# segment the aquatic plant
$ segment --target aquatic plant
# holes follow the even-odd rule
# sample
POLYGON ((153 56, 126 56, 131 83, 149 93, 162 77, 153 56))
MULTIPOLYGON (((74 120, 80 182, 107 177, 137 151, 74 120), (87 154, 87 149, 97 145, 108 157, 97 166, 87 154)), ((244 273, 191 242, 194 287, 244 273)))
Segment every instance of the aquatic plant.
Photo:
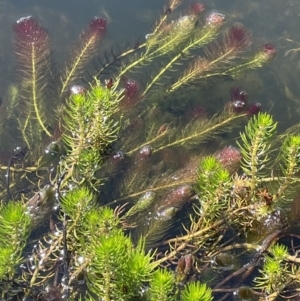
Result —
MULTIPOLYGON (((7 100, 2 109, 6 112, 6 126, 16 126, 25 148, 18 150, 0 170, 7 176, 2 183, 0 225, 0 296, 6 300, 214 300, 232 299, 236 293, 241 299, 275 300, 281 293, 289 298, 299 287, 298 248, 292 229, 298 218, 297 213, 288 220, 290 204, 296 194, 300 165, 300 136, 289 131, 278 141, 275 136, 277 124, 269 114, 260 113, 260 103, 249 104, 247 93, 235 87, 230 90, 231 100, 211 114, 206 102, 189 97, 197 85, 208 80, 215 85, 221 80, 239 77, 245 70, 261 67, 276 56, 275 48, 269 43, 252 56, 244 54, 251 42, 251 35, 240 23, 223 30, 225 16, 214 11, 203 18, 204 5, 196 4, 176 15, 180 0, 171 0, 144 43, 98 61, 94 74, 84 72, 88 62, 93 58, 106 30, 106 20, 96 17, 83 32, 61 72, 56 71, 48 33, 33 17, 22 18, 14 24, 14 47, 19 76, 17 83, 10 86, 7 100), (241 124, 246 124, 236 146, 223 146, 223 135, 241 124), (141 70, 145 77, 137 82, 141 70), (284 237, 290 237, 290 242, 280 241, 284 237)), ((1 135, 2 142, 7 137, 4 131, 1 135)))

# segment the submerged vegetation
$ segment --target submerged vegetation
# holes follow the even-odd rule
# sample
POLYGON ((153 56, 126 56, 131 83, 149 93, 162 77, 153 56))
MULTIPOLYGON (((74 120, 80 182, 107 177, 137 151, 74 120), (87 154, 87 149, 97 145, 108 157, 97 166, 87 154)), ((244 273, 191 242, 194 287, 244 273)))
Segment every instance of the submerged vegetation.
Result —
POLYGON ((249 104, 247 93, 235 87, 230 90, 231 100, 220 107, 192 97, 202 84, 217 85, 220 81, 239 78, 243 72, 263 66, 276 57, 276 49, 269 43, 253 54, 249 53, 252 36, 241 24, 227 25, 223 14, 216 12, 206 13, 203 5, 198 2, 179 12, 180 0, 171 0, 144 42, 122 52, 106 55, 104 60, 95 58, 107 27, 105 18, 95 17, 81 35, 71 51, 70 59, 58 72, 51 49, 49 33, 32 17, 21 18, 13 26, 14 53, 19 79, 10 86, 2 107, 1 153, 3 157, 16 141, 26 147, 17 150, 7 162, 1 162, 0 250, 0 300, 192 300, 271 300, 288 299, 299 294, 300 284, 298 222, 299 218, 298 189, 300 162, 300 136, 294 127, 278 137, 276 122, 270 114, 260 112, 260 103, 249 104), (242 131, 234 146, 223 143, 236 128, 242 131), (10 141, 9 128, 15 128, 14 141, 10 141), (97 69, 86 69, 93 58, 97 69))

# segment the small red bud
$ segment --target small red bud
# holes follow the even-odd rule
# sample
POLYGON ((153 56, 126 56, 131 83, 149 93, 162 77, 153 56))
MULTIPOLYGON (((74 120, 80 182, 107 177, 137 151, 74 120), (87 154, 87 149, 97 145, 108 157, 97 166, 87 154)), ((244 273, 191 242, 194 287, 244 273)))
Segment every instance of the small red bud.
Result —
POLYGON ((235 113, 240 113, 244 111, 246 109, 248 101, 248 93, 245 91, 239 91, 241 90, 237 87, 231 87, 230 89, 230 93, 231 101, 227 106, 229 110, 235 113))
POLYGON ((239 169, 240 165, 240 160, 241 162, 242 156, 240 150, 237 148, 232 146, 228 146, 220 150, 215 153, 215 158, 219 161, 223 168, 227 169, 231 174, 235 172, 239 169))
POLYGON ((131 79, 127 79, 124 83, 125 94, 123 99, 121 100, 120 104, 121 108, 126 109, 127 109, 133 106, 134 105, 141 99, 140 94, 140 89, 139 85, 137 81, 131 79))
POLYGON ((112 156, 112 158, 116 161, 120 161, 124 160, 125 156, 125 153, 124 152, 120 150, 121 151, 116 151, 112 156))
POLYGON ((113 79, 111 78, 107 80, 105 80, 105 82, 107 89, 111 89, 113 87, 114 83, 113 79))
POLYGON ((180 209, 185 204, 190 201, 192 197, 194 194, 193 188, 189 185, 184 185, 179 187, 178 187, 168 193, 166 197, 164 199, 161 207, 165 208, 171 206, 180 209))
POLYGON ((168 15, 172 13, 172 9, 170 8, 166 8, 164 12, 165 15, 168 15))
POLYGON ((157 132, 157 135, 161 135, 166 133, 168 131, 169 125, 168 123, 163 123, 165 124, 162 124, 159 128, 157 132))
POLYGON ((125 89, 126 93, 125 91, 127 97, 131 97, 131 98, 136 96, 138 94, 139 90, 139 86, 137 82, 138 81, 132 80, 130 80, 130 79, 125 82, 125 89))
POLYGON ((216 27, 220 27, 224 24, 225 20, 225 15, 217 12, 211 12, 206 19, 206 24, 207 26, 216 27))
POLYGON ((95 16, 90 22, 87 29, 82 32, 81 37, 81 38, 85 39, 89 39, 93 36, 98 40, 100 40, 103 36, 106 31, 107 27, 107 23, 106 19, 95 16))
POLYGON ((258 114, 260 112, 261 108, 261 103, 257 103, 259 102, 251 104, 250 104, 249 108, 247 110, 247 114, 248 116, 252 116, 258 114))
POLYGON ((144 148, 143 146, 139 152, 138 156, 138 160, 142 161, 146 160, 150 157, 152 153, 152 149, 151 146, 144 146, 144 148))
POLYGON ((190 254, 188 254, 184 256, 185 262, 185 266, 184 273, 188 275, 190 274, 193 268, 194 260, 193 256, 190 254))
POLYGON ((148 164, 151 162, 152 154, 152 147, 148 145, 144 145, 135 156, 133 164, 134 163, 136 170, 143 170, 147 169, 148 164))
POLYGON ((267 55, 269 60, 271 60, 275 58, 276 56, 276 49, 272 44, 268 43, 264 45, 263 50, 266 55, 267 55))
POLYGON ((49 38, 49 36, 47 30, 42 27, 33 17, 29 16, 28 17, 24 17, 19 19, 13 26, 13 29, 16 35, 19 42, 24 43, 28 45, 33 44, 37 44, 46 42, 49 38))
POLYGON ((232 102, 231 103, 231 110, 236 113, 240 113, 245 109, 246 105, 246 103, 240 100, 236 100, 232 102))
POLYGON ((72 87, 71 85, 70 91, 71 95, 84 94, 86 90, 85 89, 83 86, 79 85, 73 85, 72 87))
POLYGON ((245 91, 239 91, 241 90, 237 87, 231 87, 230 90, 231 101, 234 101, 239 100, 245 103, 246 105, 248 101, 248 93, 245 91))
POLYGON ((250 38, 250 34, 241 24, 237 24, 233 26, 232 26, 225 36, 225 43, 227 47, 231 47, 239 51, 243 50, 249 46, 251 42, 250 38))
POLYGON ((180 258, 179 258, 176 269, 176 273, 183 274, 184 274, 185 266, 186 266, 185 257, 183 256, 180 258))
POLYGON ((192 3, 189 10, 191 15, 196 16, 200 15, 199 14, 205 10, 205 8, 204 4, 196 2, 197 3, 192 3))
POLYGON ((121 173, 125 163, 126 165, 126 153, 121 150, 117 151, 114 151, 111 155, 106 162, 107 171, 110 176, 121 173))

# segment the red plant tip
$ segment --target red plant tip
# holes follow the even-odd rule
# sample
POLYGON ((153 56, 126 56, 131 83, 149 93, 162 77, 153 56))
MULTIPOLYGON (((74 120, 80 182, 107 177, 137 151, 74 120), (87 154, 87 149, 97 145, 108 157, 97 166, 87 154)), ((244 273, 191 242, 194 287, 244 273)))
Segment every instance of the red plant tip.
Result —
POLYGON ((182 256, 178 261, 176 269, 176 276, 178 279, 179 280, 185 279, 186 275, 189 275, 193 269, 194 261, 193 255, 189 254, 185 254, 187 255, 182 256))
POLYGON ((230 91, 231 102, 228 103, 225 108, 231 112, 238 113, 245 111, 248 101, 248 93, 245 91, 239 91, 241 90, 237 87, 232 87, 231 86, 230 91))
POLYGON ((228 47, 232 47, 236 49, 237 50, 242 50, 246 48, 250 45, 251 39, 250 40, 251 35, 250 34, 241 24, 237 24, 237 25, 232 26, 230 30, 227 33, 225 37, 225 42, 228 47))
POLYGON ((189 13, 194 16, 198 16, 199 14, 205 10, 205 8, 204 4, 200 3, 192 3, 190 6, 189 13))
POLYGON ((107 20, 103 18, 98 17, 94 17, 90 22, 88 28, 85 30, 83 32, 81 36, 82 38, 87 39, 94 37, 98 39, 101 39, 106 31, 107 25, 107 20))
POLYGON ((157 135, 161 135, 167 132, 168 130, 169 124, 167 123, 163 124, 159 127, 159 128, 157 132, 157 135))
POLYGON ((170 8, 166 8, 164 12, 165 15, 168 15, 172 13, 172 9, 169 7, 170 8))
POLYGON ((232 102, 231 103, 231 110, 236 113, 240 113, 245 109, 246 105, 246 103, 240 100, 236 100, 232 102))
POLYGON ((248 116, 252 116, 258 114, 260 112, 261 108, 261 103, 257 103, 259 102, 251 104, 250 104, 249 108, 247 110, 247 114, 248 116))
POLYGON ((231 174, 237 171, 239 171, 238 170, 240 166, 240 162, 242 158, 242 155, 239 149, 235 147, 231 146, 227 146, 220 150, 215 153, 215 157, 220 163, 222 167, 228 170, 231 174))
POLYGON ((124 152, 121 150, 114 152, 110 158, 108 162, 108 164, 115 166, 119 164, 124 161, 125 157, 126 157, 125 152, 124 152))
POLYGON ((124 109, 128 109, 128 108, 133 106, 134 105, 141 99, 139 91, 140 91, 140 88, 138 82, 134 80, 128 79, 124 81, 125 96, 124 94, 124 96, 120 103, 120 106, 124 109))
POLYGON ((107 89, 111 89, 112 88, 114 84, 114 80, 111 78, 107 80, 105 80, 105 84, 107 88, 107 89))
POLYGON ((224 24, 225 20, 225 15, 217 12, 211 12, 206 19, 206 25, 212 27, 220 27, 224 24))
POLYGON ((84 94, 86 90, 85 89, 83 86, 78 85, 75 85, 71 86, 70 90, 70 94, 73 95, 84 94))
POLYGON ((276 49, 272 44, 268 43, 264 45, 263 50, 265 54, 266 54, 269 60, 271 60, 275 58, 276 56, 276 49))
POLYGON ((47 30, 42 27, 39 23, 30 16, 26 17, 24 17, 17 20, 15 24, 13 26, 13 30, 17 36, 18 40, 22 42, 27 43, 26 44, 41 43, 45 42, 48 38, 49 36, 47 30))
POLYGON ((106 33, 105 32, 107 28, 107 21, 106 19, 95 16, 91 21, 89 25, 89 29, 94 32, 100 34, 106 33))
POLYGON ((144 161, 149 159, 152 154, 152 147, 150 146, 143 146, 140 150, 138 156, 138 160, 140 161, 144 161))
POLYGON ((117 150, 119 151, 114 151, 114 152, 109 154, 109 153, 106 155, 110 155, 110 156, 106 162, 106 165, 108 174, 112 175, 113 174, 118 174, 123 168, 127 158, 125 153, 121 150, 117 150))
POLYGON ((125 95, 128 97, 135 97, 138 93, 140 89, 139 86, 138 82, 134 80, 128 79, 130 80, 126 80, 125 85, 125 95))
POLYGON ((177 208, 181 209, 183 205, 189 201, 194 194, 194 192, 193 188, 189 185, 185 185, 178 187, 167 194, 166 198, 163 200, 162 207, 163 208, 171 206, 177 208))
POLYGON ((179 274, 183 274, 185 270, 185 267, 186 265, 184 256, 182 256, 178 261, 176 269, 176 272, 177 278, 179 274))
POLYGON ((231 101, 234 102, 232 101, 236 101, 238 100, 244 102, 246 105, 248 101, 248 93, 245 91, 239 91, 241 90, 237 87, 231 87, 230 90, 231 101))

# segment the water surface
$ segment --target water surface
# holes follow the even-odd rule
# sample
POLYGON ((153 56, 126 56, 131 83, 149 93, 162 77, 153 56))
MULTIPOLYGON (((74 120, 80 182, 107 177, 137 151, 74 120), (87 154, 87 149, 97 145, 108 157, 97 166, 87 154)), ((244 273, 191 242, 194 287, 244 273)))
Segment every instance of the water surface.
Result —
MULTIPOLYGON (((277 50, 277 58, 265 68, 248 72, 238 81, 228 85, 236 85, 248 91, 250 100, 254 102, 261 102, 263 110, 271 112, 279 122, 283 129, 299 120, 300 106, 300 86, 298 85, 300 61, 300 42, 298 26, 300 17, 300 2, 295 0, 281 1, 276 0, 252 1, 229 1, 216 0, 204 2, 208 12, 214 10, 220 11, 226 15, 226 26, 228 27, 235 23, 241 23, 252 32, 253 40, 250 51, 255 51, 267 42, 273 43, 277 50)), ((12 33, 11 26, 18 18, 31 15, 38 19, 49 31, 55 55, 61 64, 68 55, 73 43, 92 17, 96 15, 102 16, 108 19, 108 32, 102 46, 103 52, 117 45, 123 46, 127 44, 132 45, 138 40, 143 41, 146 34, 150 32, 155 21, 164 10, 164 6, 167 2, 156 0, 147 1, 129 0, 98 1, 94 0, 79 1, 69 0, 60 1, 56 0, 50 1, 43 0, 35 1, 31 0, 24 2, 8 0, 0 2, 0 26, 1 30, 0 41, 0 53, 1 71, 0 93, 4 94, 8 83, 13 82, 14 78, 15 67, 12 58, 11 48, 12 33)), ((219 91, 219 97, 223 97, 224 101, 229 97, 227 85, 216 83, 214 89, 219 91)), ((190 2, 185 0, 182 7, 188 6, 190 2)))

